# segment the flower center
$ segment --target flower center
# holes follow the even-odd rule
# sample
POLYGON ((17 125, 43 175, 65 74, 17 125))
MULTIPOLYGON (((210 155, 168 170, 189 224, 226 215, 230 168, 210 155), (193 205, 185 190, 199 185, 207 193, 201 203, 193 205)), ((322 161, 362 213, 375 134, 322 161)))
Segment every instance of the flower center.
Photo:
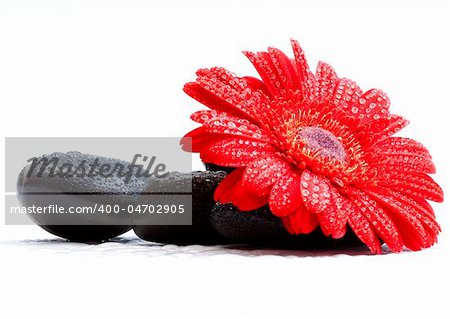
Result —
POLYGON ((340 161, 344 161, 346 155, 345 150, 341 142, 330 132, 324 129, 317 127, 303 127, 298 131, 298 136, 305 142, 306 148, 323 156, 327 156, 336 160, 340 161))

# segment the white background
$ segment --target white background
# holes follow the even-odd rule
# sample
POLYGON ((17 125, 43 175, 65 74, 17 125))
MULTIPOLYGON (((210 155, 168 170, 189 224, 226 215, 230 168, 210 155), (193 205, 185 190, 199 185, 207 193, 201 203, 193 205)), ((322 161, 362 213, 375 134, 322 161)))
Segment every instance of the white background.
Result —
MULTIPOLYGON (((333 64, 339 75, 355 79, 363 89, 380 88, 387 92, 392 102, 392 111, 408 118, 412 124, 401 134, 421 140, 435 157, 438 173, 435 177, 445 190, 449 188, 449 6, 443 2, 310 2, 306 3, 254 2, 239 3, 197 2, 30 2, 0 3, 0 129, 3 136, 180 136, 196 126, 189 120, 189 114, 202 107, 181 92, 183 84, 195 78, 196 68, 221 65, 241 75, 255 74, 250 64, 240 52, 244 50, 261 50, 269 46, 279 47, 291 56, 289 38, 298 39, 305 50, 312 69, 321 59, 333 64)), ((306 317, 365 318, 445 318, 449 316, 449 267, 448 204, 434 205, 443 228, 439 244, 431 249, 416 253, 386 254, 382 256, 318 253, 228 250, 220 247, 161 247, 134 240, 95 246, 63 243, 36 227, 0 226, 0 318, 45 318, 68 317, 149 318, 149 314, 195 316, 218 314, 247 316, 305 315, 306 317)), ((3 167, 4 149, 2 145, 0 152, 3 167)), ((197 158, 193 167, 202 168, 197 158)))

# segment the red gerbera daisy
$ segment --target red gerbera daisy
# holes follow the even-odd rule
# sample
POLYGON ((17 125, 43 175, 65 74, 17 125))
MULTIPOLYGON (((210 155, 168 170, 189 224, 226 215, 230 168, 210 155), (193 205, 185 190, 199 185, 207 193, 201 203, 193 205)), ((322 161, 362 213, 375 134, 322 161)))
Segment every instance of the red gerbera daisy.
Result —
POLYGON ((443 192, 428 174, 435 173, 435 168, 429 153, 423 145, 412 139, 391 136, 409 123, 403 117, 389 113, 390 100, 382 91, 375 89, 363 92, 353 80, 338 77, 332 66, 320 61, 315 75, 310 72, 303 50, 296 41, 291 41, 295 59, 291 59, 278 49, 269 48, 267 52, 244 52, 258 72, 262 80, 252 77, 239 77, 220 67, 198 70, 197 80, 186 84, 183 91, 211 109, 193 113, 191 118, 202 126, 188 133, 182 142, 187 150, 199 153, 204 162, 235 168, 216 189, 215 199, 223 203, 231 203, 244 211, 253 210, 267 204, 274 215, 281 217, 286 229, 292 234, 306 234, 320 227, 325 235, 337 238, 344 236, 348 225, 373 253, 381 253, 381 239, 395 253, 406 247, 414 251, 434 245, 440 230, 433 211, 427 200, 443 201, 443 192))

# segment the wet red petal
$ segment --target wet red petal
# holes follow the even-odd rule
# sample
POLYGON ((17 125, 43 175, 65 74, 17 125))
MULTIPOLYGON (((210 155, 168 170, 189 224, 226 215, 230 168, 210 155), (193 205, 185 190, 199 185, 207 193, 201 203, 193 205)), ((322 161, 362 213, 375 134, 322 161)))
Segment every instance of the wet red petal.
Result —
POLYGON ((346 231, 347 217, 348 212, 344 206, 344 202, 341 196, 334 186, 330 185, 330 205, 325 211, 318 213, 318 219, 323 231, 327 235, 331 235, 331 237, 336 239, 341 238, 345 235, 346 231))
POLYGON ((227 118, 229 117, 234 118, 234 117, 225 112, 219 112, 215 110, 199 110, 201 111, 194 112, 191 116, 190 118, 194 121, 200 124, 203 124, 213 119, 223 118, 227 118))
POLYGON ((252 119, 252 115, 246 110, 240 105, 236 106, 231 103, 223 97, 218 96, 213 92, 202 87, 199 83, 195 82, 186 83, 183 89, 185 93, 206 106, 218 111, 223 111, 233 115, 249 119, 252 119))
POLYGON ((200 154, 202 160, 207 163, 212 163, 220 166, 233 167, 240 167, 245 166, 252 162, 256 158, 264 156, 269 156, 277 150, 272 146, 263 142, 254 141, 242 138, 226 138, 211 143, 202 150, 204 151, 200 154))
POLYGON ((317 218, 316 214, 310 212, 303 207, 298 208, 293 214, 286 216, 282 217, 282 221, 285 227, 289 233, 297 235, 300 234, 307 234, 313 231, 317 228, 318 224, 317 218))
POLYGON ((335 106, 340 108, 351 114, 357 114, 353 112, 359 110, 355 105, 359 104, 359 100, 363 92, 355 82, 351 80, 346 78, 341 78, 335 89, 333 98, 333 102, 335 106))
POLYGON ((443 202, 443 192, 439 185, 429 176, 424 174, 410 172, 408 173, 395 172, 394 174, 390 174, 388 179, 383 179, 379 184, 383 186, 387 187, 393 190, 412 197, 422 198, 432 200, 438 202, 443 202))
POLYGON ((296 86, 300 91, 305 99, 310 96, 312 96, 313 85, 312 81, 313 77, 311 75, 307 61, 303 50, 300 46, 298 42, 294 40, 291 40, 292 50, 293 48, 296 69, 298 76, 298 83, 296 83, 296 86))
POLYGON ((351 201, 357 206, 361 213, 365 216, 379 236, 388 246, 393 252, 398 252, 402 250, 403 246, 403 242, 398 230, 391 218, 381 206, 377 204, 377 202, 369 198, 366 194, 359 190, 347 188, 351 194, 351 201))
POLYGON ((193 152, 200 152, 204 147, 210 143, 215 140, 215 136, 206 132, 202 126, 193 130, 188 133, 181 139, 180 144, 182 145, 182 149, 186 151, 193 152))
POLYGON ((379 143, 389 137, 403 128, 409 123, 407 120, 400 116, 392 114, 388 114, 386 117, 375 120, 375 119, 369 122, 364 125, 360 125, 356 131, 355 129, 355 135, 363 146, 368 150, 376 144, 379 143))
POLYGON ((270 94, 265 85, 261 80, 251 76, 246 76, 241 79, 243 79, 247 82, 248 86, 254 90, 255 91, 259 90, 260 91, 264 94, 268 96, 270 96, 270 94))
POLYGON ((367 161, 378 166, 385 166, 382 171, 389 173, 390 171, 401 172, 414 172, 427 174, 436 172, 431 156, 428 151, 423 145, 416 141, 411 139, 399 137, 389 137, 367 148, 366 155, 367 161))
POLYGON ((376 120, 372 121, 364 128, 365 134, 365 141, 361 141, 362 144, 368 146, 383 140, 389 137, 398 132, 409 124, 409 121, 402 117, 398 115, 390 114, 387 118, 380 120, 376 120))
POLYGON ((256 193, 244 186, 241 180, 234 188, 231 197, 231 201, 239 210, 244 211, 250 211, 255 210, 267 204, 268 202, 268 195, 262 194, 254 194, 256 193))
POLYGON ((331 66, 324 62, 319 61, 316 72, 315 95, 319 101, 324 102, 331 101, 335 88, 339 81, 339 80, 335 71, 331 66))
POLYGON ((295 85, 298 81, 298 77, 297 72, 294 67, 290 59, 281 51, 275 48, 269 48, 268 51, 270 57, 285 90, 284 95, 288 94, 290 90, 294 90, 296 89, 295 85))
POLYGON ((276 72, 274 69, 272 62, 268 53, 264 52, 255 53, 247 51, 243 52, 253 65, 257 71, 264 83, 268 91, 272 97, 280 96, 281 84, 276 72))
POLYGON ((301 194, 305 207, 312 212, 318 214, 317 218, 322 229, 325 235, 330 235, 334 238, 340 238, 344 236, 346 231, 346 212, 342 206, 342 199, 338 192, 328 179, 313 173, 305 169, 302 174, 300 186, 301 194))
POLYGON ((266 156, 259 158, 251 163, 247 166, 242 177, 242 186, 258 196, 265 196, 269 194, 271 190, 271 186, 279 179, 283 176, 285 176, 290 169, 289 164, 285 160, 273 155, 271 156, 266 156))
POLYGON ((430 208, 414 199, 408 197, 397 192, 390 190, 386 188, 381 188, 379 187, 375 189, 370 191, 365 191, 375 198, 381 203, 386 206, 394 210, 398 210, 399 213, 406 215, 410 215, 418 219, 422 224, 432 235, 435 242, 437 236, 441 230, 440 227, 435 218, 434 213, 430 208))
POLYGON ((231 202, 231 196, 233 192, 233 189, 237 184, 239 182, 244 171, 244 169, 240 168, 238 168, 233 171, 226 176, 220 183, 216 189, 214 195, 214 199, 216 202, 227 203, 231 202))
POLYGON ((368 123, 373 120, 377 120, 388 115, 388 110, 390 105, 390 101, 386 94, 380 90, 375 89, 371 89, 363 94, 361 96, 357 101, 350 111, 360 120, 360 124, 364 125, 364 124, 368 123))
POLYGON ((366 191, 370 196, 387 208, 388 213, 396 224, 403 239, 406 247, 412 250, 418 250, 429 247, 435 243, 438 230, 437 233, 434 229, 429 227, 429 220, 426 216, 422 215, 416 211, 412 207, 406 205, 392 196, 387 194, 381 195, 375 192, 366 191))
POLYGON ((305 169, 301 176, 301 181, 300 186, 301 194, 305 207, 309 210, 316 213, 320 213, 326 211, 330 206, 330 184, 326 182, 324 178, 319 175, 317 175, 306 169, 305 169))
POLYGON ((213 118, 204 123, 204 127, 205 131, 209 133, 218 134, 229 135, 237 137, 241 136, 241 137, 263 142, 269 143, 273 140, 268 136, 256 125, 250 123, 246 120, 228 116, 229 117, 223 117, 213 118))
POLYGON ((347 210, 348 222, 349 225, 360 240, 368 246, 372 253, 376 254, 380 254, 382 251, 380 242, 377 235, 374 230, 367 218, 363 215, 355 204, 345 197, 343 197, 343 208, 347 210))
POLYGON ((399 137, 389 137, 373 146, 373 147, 379 154, 390 155, 412 155, 419 156, 425 158, 432 158, 427 148, 419 142, 409 138, 399 137))
POLYGON ((231 115, 245 118, 251 121, 255 120, 255 116, 258 116, 258 113, 254 113, 258 108, 264 96, 250 89, 245 80, 236 76, 223 68, 216 67, 208 69, 201 69, 197 71, 197 81, 188 83, 185 85, 184 89, 187 94, 214 110, 227 112, 231 115))
POLYGON ((280 177, 274 185, 271 192, 270 196, 269 201, 270 208, 273 214, 280 217, 289 215, 299 208, 302 203, 301 195, 300 190, 300 182, 301 178, 299 174, 291 171, 284 175, 280 177))

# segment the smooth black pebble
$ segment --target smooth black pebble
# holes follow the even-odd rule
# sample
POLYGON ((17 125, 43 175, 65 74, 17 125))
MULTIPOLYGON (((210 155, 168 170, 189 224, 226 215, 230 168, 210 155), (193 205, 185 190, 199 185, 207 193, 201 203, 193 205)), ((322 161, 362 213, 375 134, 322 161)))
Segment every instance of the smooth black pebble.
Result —
POLYGON ((289 234, 284 227, 280 218, 273 215, 267 205, 255 211, 245 212, 240 212, 237 208, 230 204, 217 204, 213 209, 211 213, 211 223, 217 232, 235 242, 265 247, 281 249, 300 249, 304 250, 319 249, 337 249, 364 245, 351 230, 347 229, 346 235, 340 239, 334 239, 325 236, 319 228, 309 234, 293 235, 289 234))
MULTIPOLYGON (((67 210, 71 207, 92 207, 96 204, 101 205, 117 205, 122 208, 137 200, 137 195, 151 182, 149 177, 137 178, 134 173, 128 181, 116 174, 109 177, 87 175, 91 164, 98 159, 98 165, 109 164, 112 168, 117 162, 123 165, 127 170, 129 163, 120 160, 73 152, 67 153, 56 153, 40 156, 39 160, 45 157, 51 161, 54 157, 59 160, 54 172, 59 172, 63 165, 72 165, 76 169, 82 162, 87 169, 84 176, 77 175, 71 176, 55 174, 51 177, 52 164, 48 165, 39 177, 40 164, 30 172, 31 163, 23 169, 18 177, 17 186, 18 197, 22 206, 28 207, 32 206, 45 207, 52 205, 63 207, 67 210)), ((120 235, 132 229, 132 220, 128 214, 98 214, 29 214, 32 220, 41 227, 54 235, 73 241, 95 243, 105 241, 120 235)))
POLYGON ((213 197, 214 191, 218 184, 227 174, 222 171, 213 172, 207 171, 202 172, 194 172, 190 174, 171 173, 167 178, 161 178, 150 184, 146 192, 153 193, 165 193, 169 194, 178 189, 185 189, 187 184, 192 183, 192 225, 134 225, 133 228, 136 235, 145 240, 149 241, 182 245, 197 244, 220 244, 230 242, 226 238, 217 233, 210 223, 210 213, 215 204, 213 197))

